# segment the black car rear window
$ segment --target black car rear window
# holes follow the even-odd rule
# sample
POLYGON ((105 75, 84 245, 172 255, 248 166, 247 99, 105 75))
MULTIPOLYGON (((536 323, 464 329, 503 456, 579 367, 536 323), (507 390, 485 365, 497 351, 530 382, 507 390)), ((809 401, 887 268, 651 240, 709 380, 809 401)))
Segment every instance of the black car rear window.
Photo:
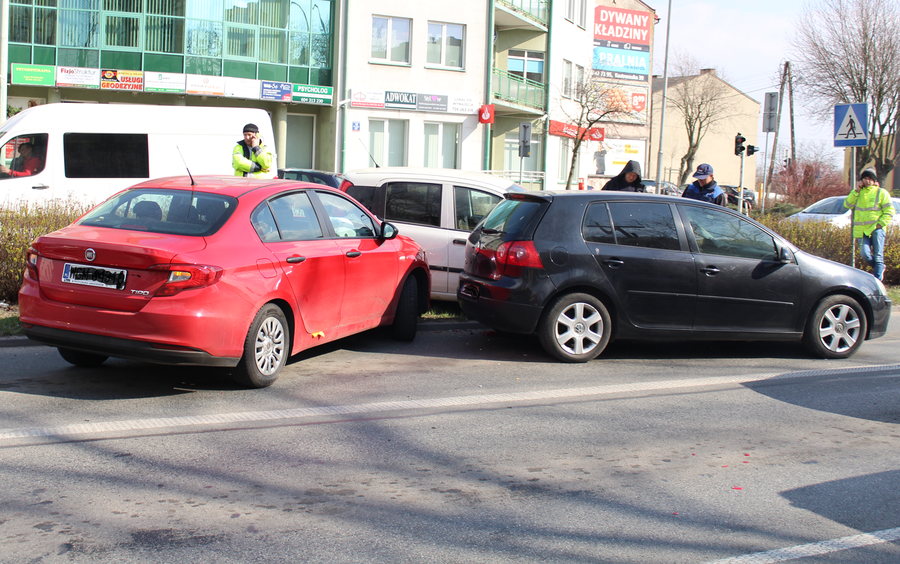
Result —
POLYGON ((547 202, 542 202, 514 199, 507 199, 499 203, 482 222, 482 230, 500 232, 515 236, 524 232, 547 202))
POLYGON ((236 208, 237 202, 235 198, 200 192, 179 190, 137 189, 124 192, 106 201, 77 222, 81 225, 166 234, 197 236, 209 236, 221 228, 236 208))

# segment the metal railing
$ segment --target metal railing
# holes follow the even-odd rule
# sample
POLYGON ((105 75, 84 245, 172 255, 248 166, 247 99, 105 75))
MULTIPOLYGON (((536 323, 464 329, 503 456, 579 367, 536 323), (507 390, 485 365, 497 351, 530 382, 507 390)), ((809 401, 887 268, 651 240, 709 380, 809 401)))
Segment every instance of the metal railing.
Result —
POLYGON ((504 100, 531 107, 543 111, 545 110, 545 95, 546 89, 545 85, 493 67, 492 86, 492 95, 499 100, 504 100))
POLYGON ((545 173, 540 171, 521 171, 521 183, 520 180, 520 170, 486 170, 485 173, 494 175, 509 180, 518 184, 523 188, 530 191, 539 191, 544 189, 544 185, 545 173))
POLYGON ((497 4, 507 8, 514 12, 521 14, 527 18, 535 21, 545 26, 548 24, 548 2, 545 0, 497 0, 497 4))

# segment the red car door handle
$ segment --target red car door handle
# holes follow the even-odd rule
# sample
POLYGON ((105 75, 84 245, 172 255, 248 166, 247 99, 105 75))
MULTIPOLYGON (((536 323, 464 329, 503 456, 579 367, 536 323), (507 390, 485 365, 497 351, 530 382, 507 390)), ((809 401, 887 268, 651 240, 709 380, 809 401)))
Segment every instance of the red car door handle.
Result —
POLYGON ((286 262, 291 264, 304 262, 306 259, 306 257, 300 256, 287 257, 286 262))
POLYGON ((346 253, 346 256, 350 258, 355 258, 361 256, 362 253, 359 251, 351 251, 346 253))

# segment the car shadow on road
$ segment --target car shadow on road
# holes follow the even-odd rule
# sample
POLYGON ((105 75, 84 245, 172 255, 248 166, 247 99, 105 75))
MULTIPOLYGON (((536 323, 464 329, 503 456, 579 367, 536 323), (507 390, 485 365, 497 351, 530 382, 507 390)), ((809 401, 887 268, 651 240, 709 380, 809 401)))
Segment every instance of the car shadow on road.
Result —
POLYGON ((900 371, 894 366, 853 367, 809 372, 794 372, 788 376, 745 383, 744 386, 760 394, 779 401, 808 409, 860 419, 896 424, 900 421, 900 371))
MULTIPOLYGON (((892 470, 821 483, 786 491, 780 494, 795 507, 806 510, 859 531, 870 532, 900 527, 900 518, 896 509, 900 504, 900 490, 896 487, 900 480, 900 471, 892 470)), ((820 461, 811 459, 802 464, 815 465, 820 461)))

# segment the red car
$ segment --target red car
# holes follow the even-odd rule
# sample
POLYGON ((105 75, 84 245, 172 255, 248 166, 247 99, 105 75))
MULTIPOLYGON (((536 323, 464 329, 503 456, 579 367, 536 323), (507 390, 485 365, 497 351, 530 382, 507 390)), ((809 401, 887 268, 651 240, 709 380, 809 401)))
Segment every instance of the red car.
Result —
POLYGON ((27 337, 57 347, 65 360, 78 366, 97 366, 111 356, 168 364, 230 367, 237 382, 252 387, 272 385, 291 354, 381 325, 392 325, 394 338, 413 340, 418 316, 427 310, 431 279, 423 250, 389 223, 379 221, 351 197, 329 187, 300 182, 229 177, 172 177, 143 182, 115 195, 67 227, 36 239, 27 253, 25 278, 19 294, 20 319, 27 337))

